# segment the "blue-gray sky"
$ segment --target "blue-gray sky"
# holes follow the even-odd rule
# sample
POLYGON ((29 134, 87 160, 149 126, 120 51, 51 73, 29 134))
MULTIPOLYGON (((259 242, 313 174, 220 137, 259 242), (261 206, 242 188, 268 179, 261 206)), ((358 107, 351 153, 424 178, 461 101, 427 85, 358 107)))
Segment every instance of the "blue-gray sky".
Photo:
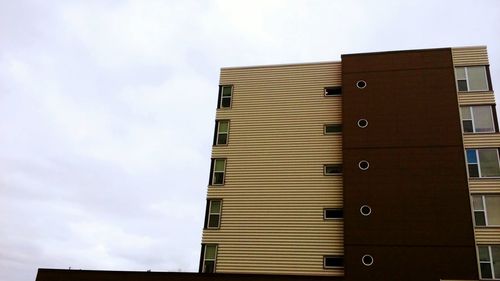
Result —
POLYGON ((230 66, 340 60, 340 54, 362 52, 478 45, 488 45, 494 86, 500 87, 500 1, 427 0, 413 1, 166 1, 86 1, 0 0, 0 280, 13 281, 34 280, 38 267, 127 270, 196 271, 199 256, 219 72, 220 67, 230 66))

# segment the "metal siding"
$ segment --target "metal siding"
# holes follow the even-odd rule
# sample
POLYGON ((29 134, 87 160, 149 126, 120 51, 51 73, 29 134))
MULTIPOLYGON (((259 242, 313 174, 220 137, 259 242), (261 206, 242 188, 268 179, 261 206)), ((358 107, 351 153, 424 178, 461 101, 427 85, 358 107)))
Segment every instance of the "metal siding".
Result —
MULTIPOLYGON (((455 66, 489 65, 486 47, 469 47, 467 48, 453 48, 452 51, 454 63, 455 66)), ((500 133, 490 133, 488 134, 463 134, 464 148, 483 148, 500 147, 500 133)), ((500 193, 500 179, 496 178, 483 178, 479 179, 469 179, 469 189, 472 194, 483 194, 500 193)), ((494 92, 490 91, 485 92, 458 92, 458 100, 460 105, 495 104, 494 92)), ((477 244, 496 244, 500 243, 500 227, 475 227, 475 238, 477 244)))
POLYGON ((216 272, 325 275, 343 275, 343 269, 323 269, 323 255, 343 255, 343 220, 323 220, 323 207, 342 208, 342 176, 323 176, 323 164, 342 162, 342 135, 323 135, 323 125, 329 123, 341 123, 341 96, 324 97, 324 87, 341 85, 341 63, 328 63, 221 69, 220 85, 233 85, 232 109, 219 109, 215 118, 231 120, 228 146, 213 147, 212 158, 227 158, 225 186, 208 187, 207 198, 223 198, 221 225, 219 230, 203 230, 203 243, 215 243, 219 245, 216 272))
POLYGON ((476 47, 468 47, 452 48, 452 55, 455 66, 462 66, 483 65, 489 65, 487 50, 485 46, 478 46, 476 47))

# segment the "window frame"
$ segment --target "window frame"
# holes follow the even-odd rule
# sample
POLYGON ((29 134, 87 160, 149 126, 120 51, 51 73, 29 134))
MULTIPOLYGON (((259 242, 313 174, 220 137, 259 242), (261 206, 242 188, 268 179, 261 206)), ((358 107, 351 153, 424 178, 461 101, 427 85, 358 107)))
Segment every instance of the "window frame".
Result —
POLYGON ((342 96, 342 86, 327 86, 329 87, 324 87, 324 96, 327 97, 333 97, 342 96), (333 94, 328 94, 328 90, 332 90, 334 91, 338 90, 341 92, 333 94))
POLYGON ((222 212, 222 207, 223 201, 222 199, 218 199, 214 198, 216 199, 208 199, 207 202, 207 207, 205 225, 205 229, 220 229, 222 212), (217 225, 216 227, 211 227, 210 224, 211 216, 218 216, 217 225), (212 203, 215 201, 219 202, 219 209, 218 213, 216 212, 212 212, 212 203))
POLYGON ((202 244, 202 255, 200 267, 200 272, 203 273, 216 273, 217 258, 218 252, 218 244, 202 244), (206 258, 206 254, 207 250, 206 250, 208 246, 215 246, 215 258, 213 259, 208 259, 206 258), (213 261, 213 272, 205 272, 206 266, 206 262, 208 261, 213 261))
POLYGON ((500 261, 494 261, 493 258, 492 248, 493 246, 498 247, 500 247, 500 245, 490 245, 478 244, 476 250, 477 248, 477 257, 478 265, 479 269, 480 279, 489 280, 500 280, 500 272, 495 272, 494 264, 500 261), (491 272, 492 278, 483 277, 483 273, 481 269, 481 264, 488 264, 491 272), (480 255, 480 251, 479 248, 481 247, 487 247, 488 251, 488 261, 481 261, 480 255))
POLYGON ((341 164, 324 164, 323 167, 323 174, 326 176, 335 176, 342 175, 343 173, 343 165, 341 164), (341 172, 337 173, 327 173, 327 167, 330 166, 335 166, 340 167, 341 172))
POLYGON ((340 269, 344 268, 345 264, 345 261, 344 256, 340 255, 327 255, 323 256, 323 268, 326 269, 340 269), (326 261, 328 258, 332 258, 341 259, 342 265, 340 266, 328 266, 326 265, 326 261))
POLYGON ((324 208, 323 211, 323 219, 326 220, 340 220, 344 219, 344 213, 343 208, 324 208), (329 210, 339 211, 343 214, 342 215, 341 217, 332 217, 328 218, 326 215, 326 212, 329 210))
POLYGON ((232 107, 232 98, 234 90, 234 85, 230 84, 226 84, 224 85, 219 85, 219 92, 218 96, 217 109, 231 109, 232 107), (225 88, 228 87, 230 88, 230 93, 232 93, 228 96, 224 96, 224 88, 225 88), (223 106, 223 102, 222 102, 224 98, 229 98, 229 106, 223 106))
POLYGON ((211 165, 210 175, 209 184, 211 186, 221 186, 225 185, 225 176, 227 165, 227 158, 212 158, 211 165), (221 171, 219 171, 215 170, 216 166, 216 161, 219 160, 223 160, 224 162, 224 169, 221 171), (216 175, 216 173, 222 173, 222 183, 215 183, 216 175))
POLYGON ((229 136, 230 124, 230 120, 224 119, 220 119, 222 120, 216 120, 215 130, 214 141, 213 145, 216 146, 227 146, 229 142, 229 136), (227 122, 227 132, 223 133, 220 132, 220 123, 222 122, 227 122), (219 143, 219 136, 223 134, 227 135, 226 136, 226 143, 219 143))
POLYGON ((324 124, 323 129, 323 134, 326 135, 337 135, 342 133, 342 124, 334 124, 330 123, 328 124, 324 124), (327 132, 327 127, 330 127, 328 126, 335 127, 336 127, 340 129, 339 131, 331 132, 327 132))
POLYGON ((496 178, 500 178, 500 174, 496 176, 487 176, 489 177, 482 176, 481 167, 481 160, 479 156, 479 150, 494 150, 496 153, 498 166, 500 167, 500 157, 499 148, 496 148, 487 147, 483 148, 469 148, 465 149, 465 153, 467 168, 467 172, 468 178, 473 179, 489 178, 493 179, 496 178), (475 151, 475 156, 477 160, 477 163, 469 163, 469 159, 468 158, 467 153, 470 149, 475 151), (470 172, 469 165, 477 165, 478 175, 478 177, 472 177, 470 176, 470 172))
MULTIPOLYGON (((491 88, 489 78, 488 71, 486 65, 471 65, 469 66, 457 66, 454 68, 455 72, 454 71, 457 92, 463 93, 470 92, 484 92, 491 91, 490 88, 491 88), (472 68, 470 67, 482 67, 484 72, 486 83, 486 89, 474 90, 470 90, 470 85, 468 68, 472 68), (465 78, 467 89, 466 91, 459 90, 458 82, 459 80, 456 74, 456 69, 458 69, 459 68, 464 68, 465 78)), ((459 79, 462 80, 464 79, 459 79)))
POLYGON ((500 196, 497 194, 471 194, 472 204, 473 215, 474 223, 474 227, 484 228, 485 227, 500 227, 500 224, 491 224, 489 223, 488 214, 488 207, 486 203, 486 197, 492 195, 496 196, 500 196), (481 212, 485 215, 484 216, 485 225, 477 225, 476 220, 475 212, 481 212), (475 208, 473 203, 474 201, 474 197, 481 197, 482 209, 477 209, 475 208))
POLYGON ((492 105, 463 105, 465 106, 460 106, 460 116, 461 121, 462 131, 465 134, 489 134, 497 132, 497 127, 494 116, 494 109, 492 105), (486 106, 490 108, 490 115, 492 126, 493 127, 491 131, 479 132, 476 131, 475 117, 474 114, 473 107, 480 107, 482 106, 486 106), (473 131, 471 132, 466 132, 464 129, 464 121, 471 121, 472 123, 472 127, 473 131), (467 108, 469 109, 469 113, 471 117, 470 119, 464 119, 462 115, 462 111, 461 110, 463 108, 467 108))

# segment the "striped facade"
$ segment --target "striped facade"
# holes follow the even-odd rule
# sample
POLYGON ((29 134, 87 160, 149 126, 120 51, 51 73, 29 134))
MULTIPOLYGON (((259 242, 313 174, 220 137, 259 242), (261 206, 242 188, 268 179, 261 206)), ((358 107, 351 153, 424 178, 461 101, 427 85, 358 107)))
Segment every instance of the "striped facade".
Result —
MULTIPOLYGON (((343 174, 325 175, 324 165, 344 163, 343 133, 325 134, 324 128, 325 124, 343 124, 343 104, 342 95, 325 96, 325 88, 342 86, 343 66, 341 62, 317 63, 268 66, 222 68, 219 84, 231 88, 231 105, 217 109, 216 124, 221 121, 228 122, 227 142, 218 145, 215 136, 211 159, 224 159, 224 179, 222 184, 213 184, 214 170, 212 166, 207 195, 207 221, 210 215, 209 201, 221 202, 220 217, 216 227, 204 227, 202 245, 216 245, 214 256, 214 273, 229 273, 326 276, 346 276, 346 280, 353 280, 342 267, 329 267, 324 265, 324 256, 343 257, 345 253, 344 219, 324 219, 324 208, 341 209, 345 207, 344 181, 343 174)), ((453 67, 489 66, 486 47, 448 48, 453 67)), ((500 139, 498 129, 490 133, 462 133, 463 149, 500 148, 500 139)), ((466 92, 456 90, 455 106, 495 106, 493 90, 466 92)), ((500 195, 500 178, 470 178, 467 183, 470 196, 487 195, 500 195)), ((476 245, 500 245, 500 226, 476 226, 473 231, 476 245)), ((202 246, 200 261, 200 272, 204 271, 205 251, 202 246)), ((466 177, 467 163, 461 163, 466 177)), ((222 87, 219 94, 219 104, 224 91, 222 87)), ((462 279, 449 277, 442 280, 462 279)), ((469 212, 474 216, 473 209, 469 212)))

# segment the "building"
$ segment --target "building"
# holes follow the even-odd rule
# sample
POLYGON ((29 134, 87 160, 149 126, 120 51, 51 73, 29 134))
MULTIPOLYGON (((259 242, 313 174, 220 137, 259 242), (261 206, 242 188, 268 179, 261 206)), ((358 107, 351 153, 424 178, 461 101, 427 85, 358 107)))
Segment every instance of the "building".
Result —
POLYGON ((221 72, 200 264, 200 272, 321 276, 343 276, 343 280, 461 280, 500 279, 500 173, 499 158, 500 138, 486 47, 466 47, 341 55, 339 62, 223 68, 221 72))

